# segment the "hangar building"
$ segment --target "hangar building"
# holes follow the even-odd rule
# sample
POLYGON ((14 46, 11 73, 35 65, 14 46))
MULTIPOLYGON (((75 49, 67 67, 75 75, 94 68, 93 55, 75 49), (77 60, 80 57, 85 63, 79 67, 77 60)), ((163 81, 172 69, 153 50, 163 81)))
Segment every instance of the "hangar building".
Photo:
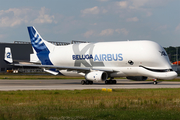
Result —
POLYGON ((6 72, 8 70, 17 69, 17 68, 11 65, 10 65, 5 61, 4 60, 5 51, 5 47, 10 47, 11 49, 13 60, 17 60, 28 61, 30 60, 30 54, 33 53, 32 47, 30 43, 28 42, 17 42, 17 41, 13 43, 0 43, 0 72, 6 72))

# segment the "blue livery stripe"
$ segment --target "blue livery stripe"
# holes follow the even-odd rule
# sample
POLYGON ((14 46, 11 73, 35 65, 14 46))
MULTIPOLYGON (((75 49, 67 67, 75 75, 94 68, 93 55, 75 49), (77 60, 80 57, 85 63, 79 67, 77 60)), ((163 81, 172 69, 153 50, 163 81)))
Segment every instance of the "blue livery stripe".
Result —
POLYGON ((44 65, 53 65, 49 58, 49 54, 50 52, 46 45, 44 43, 42 39, 38 33, 34 28, 35 27, 28 27, 29 36, 30 36, 31 43, 33 47, 37 53, 37 55, 43 66, 44 65))
POLYGON ((37 53, 42 52, 48 52, 49 54, 49 51, 47 47, 42 40, 42 38, 40 36, 33 27, 28 27, 29 36, 30 36, 31 43, 33 47, 37 53))

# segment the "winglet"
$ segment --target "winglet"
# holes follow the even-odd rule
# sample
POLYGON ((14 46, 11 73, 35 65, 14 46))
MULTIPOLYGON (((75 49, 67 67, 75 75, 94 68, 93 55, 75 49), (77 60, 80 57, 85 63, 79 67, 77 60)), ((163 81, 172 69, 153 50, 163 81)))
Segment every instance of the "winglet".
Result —
POLYGON ((11 48, 7 47, 5 47, 5 53, 4 60, 8 62, 9 63, 13 63, 12 55, 11 50, 11 48))

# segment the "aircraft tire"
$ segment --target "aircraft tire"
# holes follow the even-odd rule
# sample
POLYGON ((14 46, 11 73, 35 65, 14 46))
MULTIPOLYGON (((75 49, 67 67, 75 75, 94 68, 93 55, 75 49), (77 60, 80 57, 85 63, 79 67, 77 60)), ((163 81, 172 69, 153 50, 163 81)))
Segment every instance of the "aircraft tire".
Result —
POLYGON ((92 85, 93 83, 93 81, 89 81, 88 79, 88 84, 92 85))
POLYGON ((109 81, 107 80, 105 80, 105 84, 109 84, 109 81))
POLYGON ((93 81, 91 81, 91 84, 93 84, 93 81))
POLYGON ((81 83, 82 85, 86 84, 85 80, 82 80, 81 83))
POLYGON ((154 85, 158 84, 157 83, 157 81, 154 81, 154 85))
POLYGON ((115 80, 113 80, 113 84, 116 84, 118 82, 115 80))
POLYGON ((90 81, 86 80, 86 85, 90 84, 90 81))
POLYGON ((114 83, 113 80, 109 80, 109 83, 112 84, 114 83))

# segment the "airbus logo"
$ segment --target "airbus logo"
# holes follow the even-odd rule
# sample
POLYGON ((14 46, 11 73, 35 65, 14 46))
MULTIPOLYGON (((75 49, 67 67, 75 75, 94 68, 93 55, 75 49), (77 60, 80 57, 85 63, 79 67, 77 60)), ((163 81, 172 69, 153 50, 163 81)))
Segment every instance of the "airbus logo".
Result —
POLYGON ((101 54, 97 55, 97 53, 94 57, 94 61, 122 61, 123 59, 122 54, 120 53, 118 54, 101 54))
POLYGON ((122 61, 123 59, 122 54, 121 53, 117 54, 95 54, 94 58, 91 53, 89 56, 89 54, 85 55, 72 55, 72 59, 75 60, 86 60, 93 59, 95 61, 122 61))

